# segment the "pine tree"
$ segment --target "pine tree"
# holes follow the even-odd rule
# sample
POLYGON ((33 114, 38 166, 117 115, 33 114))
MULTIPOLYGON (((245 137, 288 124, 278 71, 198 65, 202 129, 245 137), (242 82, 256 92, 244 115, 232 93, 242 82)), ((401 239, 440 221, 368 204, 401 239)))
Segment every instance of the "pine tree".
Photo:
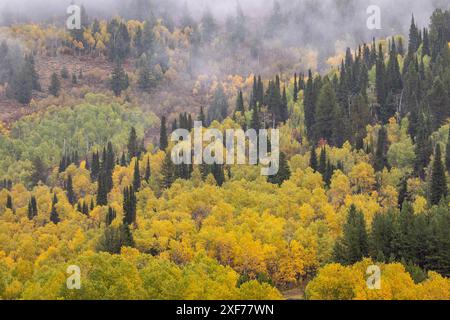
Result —
POLYGON ((133 182, 133 186, 134 190, 138 191, 140 188, 141 184, 141 180, 139 166, 139 162, 136 158, 134 169, 133 182))
POLYGON ((105 173, 101 170, 100 172, 97 183, 97 205, 100 206, 106 206, 108 202, 108 192, 107 190, 105 173))
POLYGON ((10 194, 8 194, 7 197, 6 204, 6 208, 12 210, 13 210, 13 202, 12 198, 10 194))
POLYGON ((279 165, 278 171, 275 175, 269 176, 268 177, 268 182, 272 183, 273 184, 277 184, 280 186, 282 185, 284 181, 289 180, 290 176, 291 176, 291 172, 286 156, 283 152, 280 152, 279 160, 278 167, 279 165))
POLYGON ((35 186, 39 184, 39 182, 45 183, 47 180, 47 171, 48 171, 46 166, 40 157, 35 157, 32 162, 33 169, 32 174, 30 178, 30 180, 33 186, 35 186))
POLYGON ((58 224, 60 221, 59 215, 56 209, 56 205, 58 202, 58 200, 56 195, 55 193, 53 199, 52 204, 52 208, 50 214, 50 221, 54 223, 54 224, 58 224))
POLYGON ((375 215, 372 222, 370 238, 370 253, 374 261, 381 262, 388 262, 391 257, 395 257, 397 255, 396 244, 395 244, 397 236, 396 231, 396 221, 394 213, 390 211, 386 213, 379 213, 375 215))
POLYGON ((316 110, 315 115, 314 136, 316 140, 324 139, 329 142, 332 141, 333 133, 333 126, 334 122, 333 115, 335 115, 337 106, 335 93, 331 85, 330 81, 326 78, 318 96, 316 110))
POLYGON ((100 169, 100 161, 98 152, 93 152, 92 156, 91 175, 91 179, 94 181, 98 179, 98 177, 100 169))
POLYGON ((110 78, 109 83, 111 90, 114 92, 115 96, 119 97, 121 95, 122 91, 126 90, 129 86, 129 79, 128 75, 124 70, 120 63, 116 63, 116 64, 115 68, 114 68, 110 78))
POLYGON ((28 208, 28 216, 29 220, 34 220, 32 219, 38 215, 38 213, 37 202, 35 196, 32 196, 29 203, 28 208))
POLYGON ((415 152, 414 171, 419 177, 424 178, 425 174, 424 169, 428 166, 432 152, 431 146, 430 135, 429 123, 425 114, 421 110, 419 113, 417 132, 417 136, 415 138, 415 152))
POLYGON ((130 160, 137 156, 139 152, 139 147, 137 139, 136 129, 133 126, 130 130, 130 131, 127 148, 128 152, 128 159, 130 160))
POLYGON ((67 197, 70 204, 73 205, 75 204, 77 200, 76 197, 75 193, 73 189, 73 184, 72 177, 73 176, 69 175, 67 181, 66 189, 67 191, 67 197))
POLYGON ((379 105, 382 106, 384 105, 387 97, 386 86, 386 76, 385 72, 386 72, 385 68, 384 55, 382 48, 382 47, 381 43, 379 46, 379 50, 378 57, 376 64, 376 86, 377 100, 379 105))
POLYGON ((161 170, 161 180, 160 185, 161 189, 169 189, 175 180, 175 170, 174 165, 172 161, 170 152, 166 152, 166 155, 163 162, 161 170))
POLYGON ((448 92, 440 78, 436 78, 428 95, 429 107, 432 118, 433 129, 437 130, 440 126, 445 124, 447 120, 450 115, 450 101, 448 92))
POLYGON ((131 225, 136 223, 136 209, 137 201, 134 188, 133 187, 129 187, 124 189, 123 194, 123 210, 124 214, 123 221, 124 224, 131 225))
POLYGON ((440 201, 448 195, 447 184, 444 166, 442 162, 442 157, 440 144, 438 143, 435 149, 434 160, 432 168, 431 178, 430 185, 430 203, 433 205, 438 205, 440 201))
POLYGON ((446 153, 446 160, 445 158, 446 164, 446 168, 449 174, 450 174, 450 130, 449 128, 448 140, 447 138, 446 153))
POLYGON ((334 250, 334 260, 339 263, 346 265, 351 265, 362 260, 362 259, 368 255, 368 238, 364 216, 362 212, 358 211, 354 205, 352 205, 349 210, 346 222, 343 227, 344 231, 343 236, 337 240, 334 250))
POLYGON ((298 100, 298 96, 299 90, 297 80, 297 75, 295 72, 294 77, 294 83, 293 98, 294 102, 297 102, 298 100))
POLYGON ((321 150, 319 159, 318 172, 322 174, 324 176, 326 172, 327 166, 327 160, 326 149, 324 146, 321 150))
POLYGON ((412 17, 410 29, 409 34, 409 42, 408 51, 412 53, 416 52, 418 49, 420 45, 420 38, 419 31, 415 24, 414 18, 414 14, 412 17))
POLYGON ((164 151, 167 149, 168 145, 168 139, 166 125, 166 117, 164 116, 163 115, 161 119, 160 136, 160 148, 163 152, 164 151))
POLYGON ((29 104, 32 98, 33 83, 33 79, 29 64, 25 63, 19 68, 20 69, 12 74, 11 85, 11 94, 19 103, 24 104, 29 104))
POLYGON ((310 156, 309 166, 316 172, 318 169, 318 162, 317 157, 316 148, 314 145, 311 149, 310 156))
POLYGON ((55 73, 53 73, 51 77, 51 80, 49 88, 49 93, 58 98, 61 87, 61 84, 58 75, 55 73))
POLYGON ((105 222, 107 226, 110 226, 112 222, 113 222, 117 215, 114 209, 110 207, 108 207, 108 212, 106 216, 106 220, 105 222))
POLYGON ((243 95, 242 91, 239 91, 236 101, 236 106, 235 113, 237 112, 244 113, 245 109, 244 108, 244 104, 243 95))
POLYGON ((388 167, 387 156, 388 143, 387 140, 387 132, 385 128, 383 127, 382 126, 378 132, 378 138, 377 145, 374 162, 374 169, 378 172, 382 171, 385 167, 388 167))
POLYGON ((304 106, 305 120, 305 124, 307 131, 308 136, 311 140, 313 136, 313 129, 315 121, 315 95, 313 82, 312 73, 309 69, 309 74, 304 93, 304 106))
POLYGON ((145 175, 144 178, 147 183, 149 183, 151 175, 151 174, 150 157, 147 157, 147 162, 145 171, 145 175))

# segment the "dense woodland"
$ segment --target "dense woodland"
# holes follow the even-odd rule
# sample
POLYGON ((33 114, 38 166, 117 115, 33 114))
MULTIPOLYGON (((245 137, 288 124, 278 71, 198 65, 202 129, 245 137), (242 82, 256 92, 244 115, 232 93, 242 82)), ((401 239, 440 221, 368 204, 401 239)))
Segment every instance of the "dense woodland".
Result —
MULTIPOLYGON (((318 63, 300 63, 294 58, 281 61, 257 46, 246 15, 238 5, 237 14, 222 24, 208 9, 198 21, 186 10, 179 22, 154 13, 144 17, 97 19, 82 9, 82 30, 69 31, 55 25, 23 23, 0 27, 0 250, 0 299, 450 299, 450 8, 435 9, 427 26, 420 26, 412 16, 408 35, 396 34, 362 43, 331 59, 336 62, 325 72, 318 72, 318 63), (173 147, 169 134, 176 128, 192 130, 195 119, 212 128, 280 129, 280 170, 275 176, 261 177, 259 165, 174 165, 169 156, 173 147), (367 290, 366 268, 374 263, 382 267, 382 290, 367 290), (66 271, 68 265, 78 265, 82 273, 82 290, 67 290, 66 271), (229 58, 219 61, 213 52, 230 53, 229 58), (240 63, 256 69, 238 71, 240 63), (233 65, 234 56, 242 58, 233 65)), ((276 1, 263 37, 277 39, 279 24, 283 22, 283 8, 276 1)), ((137 12, 147 12, 146 1, 138 1, 137 12)), ((298 52, 310 56, 298 42, 298 52)))

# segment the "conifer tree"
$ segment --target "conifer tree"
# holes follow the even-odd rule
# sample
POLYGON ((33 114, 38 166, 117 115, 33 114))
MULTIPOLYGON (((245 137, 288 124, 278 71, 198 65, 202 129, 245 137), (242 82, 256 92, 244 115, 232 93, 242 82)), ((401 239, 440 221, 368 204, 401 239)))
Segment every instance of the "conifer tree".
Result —
POLYGON ((434 160, 432 168, 430 186, 430 203, 433 205, 438 205, 440 201, 448 195, 447 183, 446 178, 444 166, 442 162, 442 157, 440 144, 438 143, 435 149, 434 160))
POLYGON ((446 168, 449 174, 450 174, 450 130, 449 128, 448 140, 447 138, 446 153, 446 159, 445 157, 446 164, 446 168))
POLYGON ((433 129, 437 130, 440 126, 445 124, 447 120, 450 115, 450 100, 448 92, 440 78, 436 78, 428 95, 429 106, 430 112, 432 116, 432 121, 433 129))
POLYGON ((131 225, 136 223, 136 209, 137 201, 134 188, 130 186, 130 187, 124 189, 123 194, 123 210, 124 214, 123 221, 124 224, 131 225))
POLYGON ((53 198, 52 205, 52 206, 50 214, 50 221, 54 223, 54 224, 58 224, 60 221, 59 215, 56 209, 56 204, 58 203, 58 199, 55 193, 53 198))
POLYGON ((149 183, 151 175, 151 174, 150 157, 147 157, 147 162, 145 171, 145 175, 144 178, 147 183, 149 183))
POLYGON ((319 158, 318 172, 322 174, 323 175, 325 175, 327 167, 327 160, 326 149, 324 146, 321 150, 319 158))
POLYGON ((133 126, 130 130, 130 131, 127 148, 128 152, 128 159, 130 160, 137 156, 139 152, 139 147, 137 139, 136 129, 133 126))
POLYGON ((268 182, 272 183, 273 184, 277 184, 280 186, 282 185, 284 181, 289 180, 290 176, 291 176, 291 172, 286 156, 283 152, 280 152, 278 167, 278 171, 275 175, 269 176, 268 177, 268 182))
POLYGON ((310 156, 309 166, 316 172, 318 169, 318 162, 317 157, 316 148, 314 145, 311 149, 310 156))
POLYGON ((61 84, 58 75, 55 73, 53 73, 51 77, 51 80, 49 88, 49 93, 58 98, 61 87, 61 84))
POLYGON ((139 166, 139 162, 136 158, 134 169, 133 182, 133 186, 134 190, 138 191, 140 188, 141 184, 141 180, 139 166))
POLYGON ((333 115, 335 115, 337 106, 336 97, 333 89, 329 80, 326 78, 318 96, 316 110, 315 115, 314 136, 317 141, 321 139, 325 139, 326 141, 331 142, 333 135, 333 126, 334 122, 333 115))
POLYGON ((13 202, 12 198, 10 194, 8 194, 7 197, 6 204, 6 208, 9 208, 7 209, 13 210, 13 202))
POLYGON ((342 237, 337 240, 334 250, 334 259, 335 261, 344 265, 351 265, 361 260, 368 255, 368 237, 366 229, 366 225, 363 213, 361 211, 357 211, 356 207, 352 205, 349 210, 346 222, 343 228, 344 232, 342 237))
POLYGON ((38 215, 37 201, 36 200, 35 196, 32 196, 29 202, 28 209, 28 216, 29 220, 31 220, 38 215))
POLYGON ((160 185, 161 189, 169 189, 175 180, 175 170, 174 165, 172 161, 170 152, 166 152, 166 155, 163 162, 161 170, 161 180, 160 185))
POLYGON ((108 202, 108 192, 107 190, 105 173, 101 170, 100 172, 97 183, 97 205, 100 206, 106 206, 108 202))
POLYGON ((378 138, 377 145, 374 162, 374 168, 377 172, 381 171, 386 167, 388 166, 387 157, 388 142, 387 141, 387 132, 385 128, 381 127, 378 133, 378 138))
POLYGON ((414 172, 420 177, 424 179, 425 175, 424 169, 428 166, 432 152, 431 146, 431 142, 429 137, 430 133, 429 126, 430 128, 429 122, 426 115, 421 111, 419 113, 417 132, 417 135, 415 139, 415 151, 414 172))
POLYGON ((109 83, 111 90, 114 92, 115 96, 119 97, 121 95, 122 91, 126 90, 129 86, 129 79, 128 75, 124 70, 122 66, 119 62, 117 62, 115 68, 114 68, 110 78, 109 83))
POLYGON ((235 113, 238 112, 243 113, 245 111, 244 106, 243 95, 242 91, 239 91, 236 101, 236 106, 235 113))
POLYGON ((306 87, 304 93, 304 106, 305 120, 305 124, 307 131, 308 136, 311 140, 313 136, 313 129, 315 117, 315 96, 313 79, 311 70, 309 70, 308 81, 307 79, 306 87))
POLYGON ((294 81, 293 98, 294 102, 297 102, 298 100, 298 94, 299 90, 297 80, 297 73, 295 73, 294 76, 294 81))
POLYGON ((163 151, 165 151, 168 146, 168 138, 166 126, 166 117, 164 116, 163 115, 161 119, 160 136, 160 149, 163 151))
POLYGON ((66 187, 67 193, 67 197, 70 204, 73 205, 77 202, 75 193, 73 189, 73 184, 72 177, 73 176, 69 175, 67 181, 66 187))

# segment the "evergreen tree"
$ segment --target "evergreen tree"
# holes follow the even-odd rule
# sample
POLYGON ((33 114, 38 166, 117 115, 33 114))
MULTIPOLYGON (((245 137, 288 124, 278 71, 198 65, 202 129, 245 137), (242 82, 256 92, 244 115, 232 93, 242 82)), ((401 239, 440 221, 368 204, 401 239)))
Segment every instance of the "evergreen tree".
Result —
POLYGON ((163 115, 161 119, 160 136, 160 149, 164 151, 167 149, 168 145, 168 139, 166 125, 166 117, 164 116, 163 115))
POLYGON ((108 192, 107 190, 105 173, 101 170, 99 175, 97 183, 97 205, 100 206, 106 206, 108 203, 108 192))
POLYGON ((124 189, 123 194, 123 210, 124 214, 123 221, 124 224, 131 225, 136 223, 136 209, 137 201, 134 188, 133 187, 129 187, 124 189))
POLYGON ((322 174, 324 176, 326 172, 327 168, 327 160, 326 149, 324 146, 321 150, 319 159, 318 172, 322 174))
POLYGON ((431 178, 430 185, 430 203, 433 205, 438 205, 440 201, 448 195, 447 184, 444 166, 442 162, 442 157, 440 145, 438 142, 435 149, 434 160, 432 168, 431 178))
POLYGON ((314 145, 311 149, 310 156, 309 166, 316 172, 318 169, 318 162, 317 157, 316 148, 314 145))
POLYGON ((450 174, 450 130, 449 128, 448 140, 447 138, 446 153, 446 160, 445 158, 446 164, 446 168, 449 174, 450 174))
POLYGON ((70 204, 73 205, 75 204, 77 200, 76 197, 75 193, 73 189, 73 185, 72 176, 70 175, 69 174, 66 186, 67 193, 67 197, 70 204))
POLYGON ((334 250, 334 259, 335 261, 344 265, 351 265, 362 260, 362 259, 368 255, 368 238, 364 216, 362 212, 358 211, 354 205, 352 205, 349 210, 346 222, 343 227, 344 232, 342 237, 337 240, 334 250))
POLYGON ((244 107, 243 95, 242 91, 239 91, 236 101, 236 106, 235 113, 237 112, 241 112, 239 113, 243 114, 245 110, 244 107))
POLYGON ((32 98, 33 82, 31 71, 28 64, 25 63, 20 66, 18 71, 12 74, 11 85, 11 94, 19 103, 24 104, 29 104, 32 98))
POLYGON ((174 165, 172 161, 170 152, 168 150, 164 159, 161 170, 161 180, 160 185, 161 189, 169 189, 175 180, 175 170, 174 165))
POLYGON ((139 148, 140 148, 137 140, 137 136, 136 131, 134 127, 132 127, 130 131, 127 148, 128 152, 128 159, 130 160, 137 156, 139 152, 139 148))
POLYGON ((55 73, 53 73, 51 77, 51 80, 49 88, 49 93, 56 97, 58 97, 60 92, 61 86, 61 84, 58 75, 55 73))
POLYGON ((48 171, 46 166, 40 157, 35 157, 32 162, 33 170, 30 179, 32 186, 35 186, 39 184, 39 182, 44 183, 46 183, 47 179, 47 175, 48 171))
POLYGON ((134 169, 133 182, 133 186, 134 190, 138 191, 140 188, 141 184, 141 180, 139 166, 139 162, 136 158, 134 169))
POLYGON ((313 129, 315 121, 315 95, 313 82, 312 73, 309 69, 309 74, 304 93, 304 106, 305 120, 305 124, 307 131, 308 136, 311 140, 313 136, 313 129))
POLYGON ((146 167, 145 174, 144 178, 147 183, 149 183, 151 175, 151 174, 150 157, 147 157, 147 162, 146 167))
POLYGON ((432 118, 433 129, 437 130, 440 126, 445 124, 447 120, 450 115, 450 101, 448 92, 440 78, 436 78, 428 95, 429 107, 432 118))
POLYGON ((214 96, 213 101, 208 111, 208 123, 212 123, 211 122, 216 120, 220 122, 221 121, 222 121, 227 117, 228 113, 228 100, 226 96, 222 85, 218 85, 215 92, 214 96))
POLYGON ((408 51, 411 53, 415 53, 418 49, 420 45, 420 38, 419 31, 415 24, 414 18, 414 14, 412 17, 410 29, 409 34, 409 40, 408 51))
POLYGON ((388 145, 387 136, 387 132, 385 128, 383 127, 382 126, 378 132, 378 138, 377 145, 374 162, 374 169, 378 172, 382 171, 385 167, 388 167, 387 156, 388 145))
POLYGON ((315 115, 315 123, 314 128, 316 141, 323 139, 329 142, 332 141, 333 133, 333 126, 334 122, 333 115, 335 115, 337 106, 335 93, 331 85, 330 81, 326 78, 322 87, 320 93, 318 97, 315 115))
POLYGON ((126 90, 129 86, 129 80, 128 75, 124 70, 120 63, 116 63, 116 64, 115 68, 114 68, 110 78, 109 83, 111 90, 114 92, 115 96, 119 97, 121 95, 122 91, 126 90))
POLYGON ((387 97, 386 86, 386 81, 384 55, 382 48, 382 47, 381 43, 379 46, 379 50, 378 57, 376 64, 376 83, 375 87, 376 87, 377 100, 379 105, 382 106, 384 105, 387 97))
POLYGON ((378 262, 389 262, 390 257, 395 257, 397 254, 396 242, 397 238, 396 225, 396 220, 395 215, 391 210, 385 214, 379 213, 375 215, 372 222, 370 238, 370 253, 373 259, 378 262))
POLYGON ((38 215, 38 211, 37 204, 35 196, 32 196, 29 202, 28 207, 28 216, 29 220, 34 220, 32 219, 38 215))
POLYGON ((294 83, 293 98, 294 102, 297 102, 298 101, 298 97, 299 89, 297 81, 297 75, 295 72, 294 77, 294 83))
POLYGON ((200 108, 200 112, 198 117, 198 121, 200 121, 204 127, 206 124, 206 119, 203 106, 200 108))
POLYGON ((280 187, 284 181, 289 180, 290 176, 291 176, 291 172, 286 156, 283 152, 280 152, 280 154, 278 166, 279 166, 278 171, 276 174, 268 177, 268 182, 272 183, 273 184, 278 184, 280 187))
POLYGON ((58 202, 58 200, 56 195, 55 193, 53 198, 52 205, 52 206, 50 214, 50 221, 54 223, 54 224, 58 224, 60 221, 59 215, 56 209, 56 205, 58 202))
POLYGON ((13 202, 12 198, 10 194, 8 194, 7 197, 6 204, 6 208, 12 210, 13 210, 13 202))
POLYGON ((431 142, 429 138, 430 132, 429 128, 430 126, 426 116, 423 112, 419 111, 419 115, 417 131, 417 135, 415 139, 415 152, 414 171, 419 177, 424 178, 425 176, 424 170, 428 165, 430 161, 430 157, 432 153, 431 142))

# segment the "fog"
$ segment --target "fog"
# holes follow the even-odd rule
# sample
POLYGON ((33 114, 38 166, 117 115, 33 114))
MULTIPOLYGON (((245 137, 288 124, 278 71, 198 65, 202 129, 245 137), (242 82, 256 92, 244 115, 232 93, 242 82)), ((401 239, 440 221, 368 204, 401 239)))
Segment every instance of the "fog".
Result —
MULTIPOLYGON (((407 35, 413 13, 420 28, 428 26, 430 16, 435 8, 450 8, 450 0, 290 0, 181 0, 76 0, 75 4, 83 4, 87 11, 89 18, 108 18, 119 15, 128 19, 151 19, 163 17, 178 27, 185 16, 190 15, 197 24, 207 9, 211 12, 222 30, 226 28, 227 22, 236 17, 237 7, 243 12, 247 38, 257 43, 261 51, 276 44, 288 47, 297 47, 310 48, 318 52, 318 59, 323 62, 326 58, 337 54, 347 46, 354 48, 363 42, 370 42, 373 37, 379 38, 396 34, 407 35), (381 10, 381 30, 369 30, 365 24, 369 16, 366 12, 369 5, 378 5, 381 10)), ((28 22, 39 22, 63 25, 65 20, 65 10, 72 1, 64 0, 0 0, 0 24, 5 25, 28 22)))

